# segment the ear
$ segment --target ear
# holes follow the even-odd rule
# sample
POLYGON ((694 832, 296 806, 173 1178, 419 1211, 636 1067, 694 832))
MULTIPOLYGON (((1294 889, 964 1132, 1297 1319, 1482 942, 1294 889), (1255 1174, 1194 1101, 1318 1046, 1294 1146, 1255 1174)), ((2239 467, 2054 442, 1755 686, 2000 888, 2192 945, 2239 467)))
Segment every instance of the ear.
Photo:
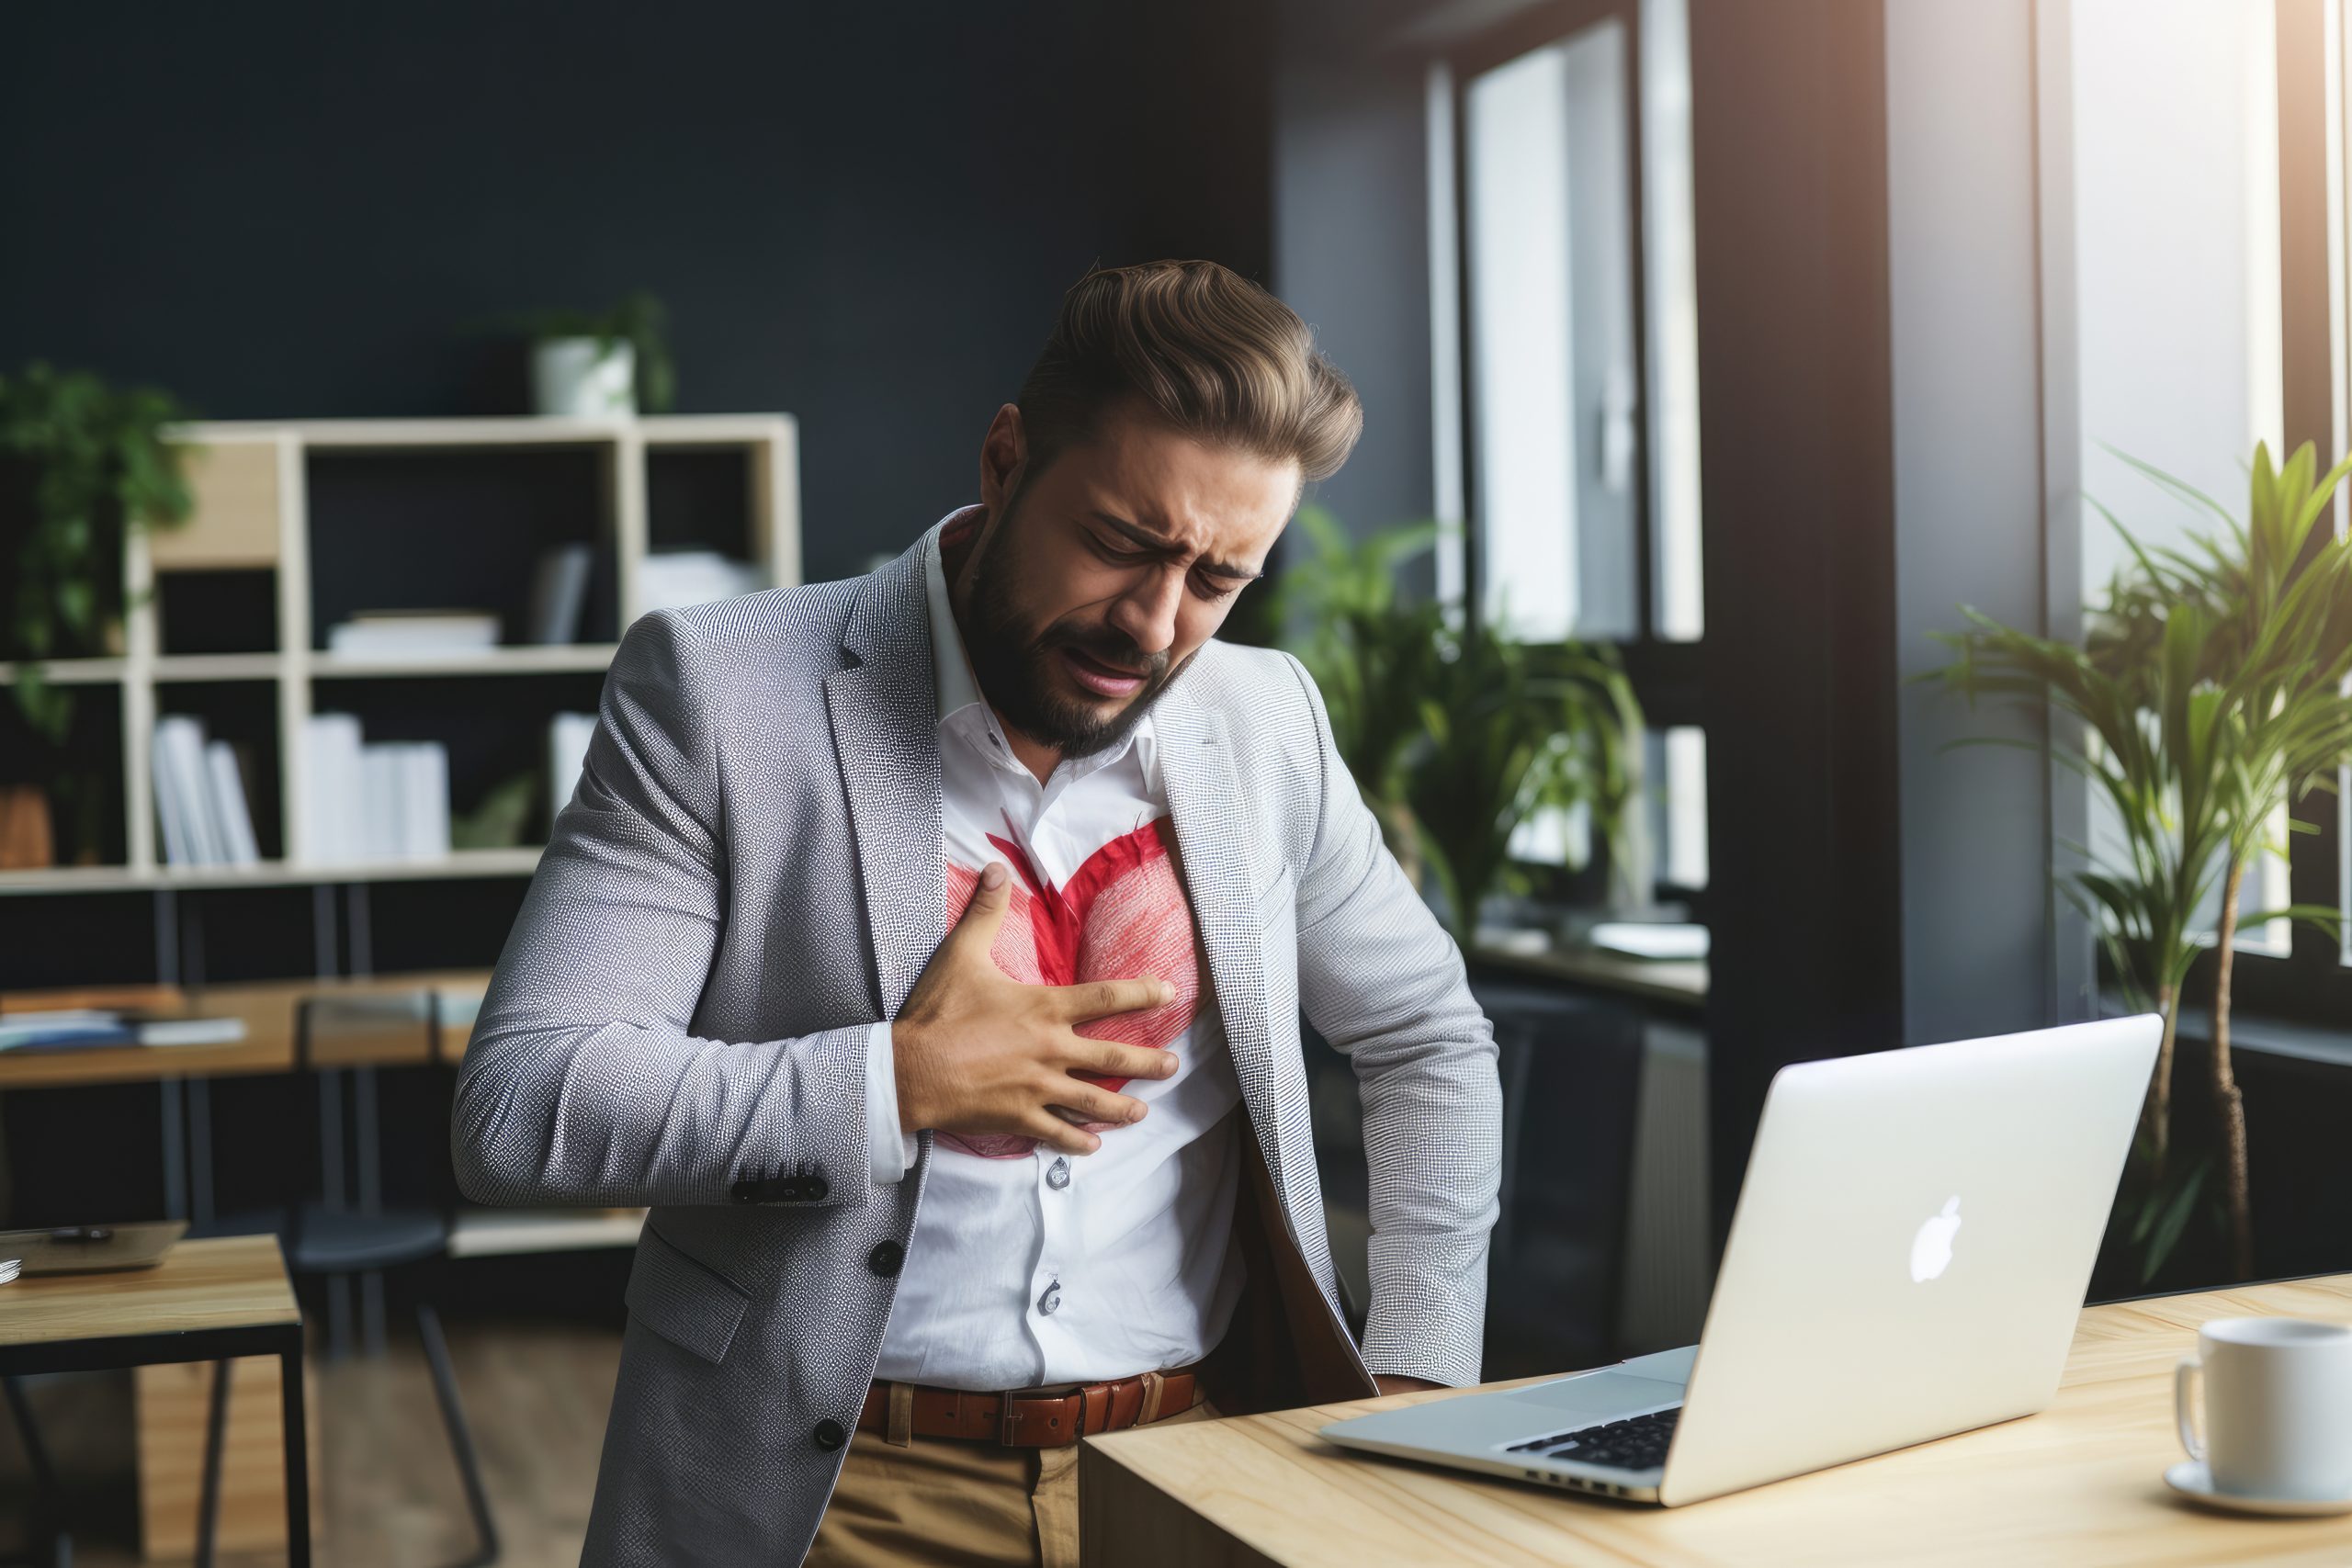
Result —
POLYGON ((994 521, 1017 489, 1028 459, 1028 444, 1022 416, 1017 405, 1008 402, 999 408, 983 440, 980 467, 980 496, 994 521))

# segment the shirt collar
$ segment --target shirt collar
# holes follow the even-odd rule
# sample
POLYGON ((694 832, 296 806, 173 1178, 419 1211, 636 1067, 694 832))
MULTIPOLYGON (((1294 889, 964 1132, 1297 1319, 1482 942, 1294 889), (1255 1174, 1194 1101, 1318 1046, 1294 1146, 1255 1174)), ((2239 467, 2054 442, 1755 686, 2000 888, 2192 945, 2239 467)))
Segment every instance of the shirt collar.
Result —
MULTIPOLYGON (((1003 765, 1026 773, 1004 742, 994 711, 982 700, 952 607, 944 575, 943 540, 945 536, 976 527, 986 514, 978 504, 959 508, 933 525, 923 539, 922 558, 932 641, 938 724, 981 722, 1001 743, 991 750, 1003 765), (959 720, 969 710, 978 710, 959 720)), ((1065 761, 1057 770, 1078 777, 1118 760, 1140 743, 1148 765, 1151 753, 1151 716, 1148 713, 1115 744, 1074 763, 1065 761)))
POLYGON ((942 723, 960 710, 981 701, 951 605, 944 570, 942 536, 975 518, 983 511, 977 505, 958 509, 933 526, 924 537, 923 561, 934 670, 937 717, 942 723))

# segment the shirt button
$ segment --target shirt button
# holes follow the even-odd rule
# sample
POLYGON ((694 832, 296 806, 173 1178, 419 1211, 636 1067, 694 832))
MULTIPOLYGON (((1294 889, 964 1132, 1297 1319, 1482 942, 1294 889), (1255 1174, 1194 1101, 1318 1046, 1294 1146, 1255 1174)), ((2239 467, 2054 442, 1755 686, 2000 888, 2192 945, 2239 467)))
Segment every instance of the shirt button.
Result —
POLYGON ((1057 1190, 1066 1189, 1069 1184, 1071 1179, 1069 1162, 1066 1157, 1057 1157, 1047 1168, 1046 1179, 1049 1187, 1057 1190))
POLYGON ((876 1275, 885 1278, 894 1277, 899 1273, 903 1262, 904 1253, 900 1245, 894 1240, 884 1240, 875 1246, 869 1253, 867 1263, 870 1270, 876 1275))
POLYGON ((812 1440, 820 1450, 830 1451, 840 1449, 845 1440, 844 1428, 837 1421, 828 1418, 817 1423, 812 1433, 812 1440))
POLYGON ((1042 1315, 1051 1315, 1057 1311, 1060 1302, 1059 1283, 1057 1280, 1051 1282, 1038 1299, 1037 1309, 1042 1315))

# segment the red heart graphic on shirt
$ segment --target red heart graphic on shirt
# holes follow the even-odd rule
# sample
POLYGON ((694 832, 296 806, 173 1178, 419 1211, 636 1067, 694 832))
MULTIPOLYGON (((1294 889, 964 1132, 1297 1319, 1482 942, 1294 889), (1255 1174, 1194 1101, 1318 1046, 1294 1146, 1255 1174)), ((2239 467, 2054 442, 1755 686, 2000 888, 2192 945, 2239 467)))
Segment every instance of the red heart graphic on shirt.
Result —
MULTIPOLYGON (((1173 999, 1153 1009, 1091 1021, 1076 1031, 1086 1037, 1165 1049, 1194 1022, 1199 998, 1199 969, 1188 899, 1170 855, 1170 819, 1165 817, 1103 844, 1057 889, 1045 880, 1015 841, 991 834, 989 840, 1004 857, 1016 877, 1002 926, 990 950, 991 960, 1010 977, 1026 984, 1067 985, 1097 979, 1158 977, 1170 983, 1173 999)), ((942 1133, 937 1142, 979 1157, 1021 1158, 1035 1151, 1035 1139, 1012 1134, 960 1135, 942 1133)), ((978 870, 950 860, 946 867, 946 913, 951 926, 960 919, 977 889, 978 870)), ((1130 1080, 1079 1074, 1114 1091, 1130 1080)), ((1104 1132, 1115 1123, 1090 1123, 1089 1131, 1104 1132)))

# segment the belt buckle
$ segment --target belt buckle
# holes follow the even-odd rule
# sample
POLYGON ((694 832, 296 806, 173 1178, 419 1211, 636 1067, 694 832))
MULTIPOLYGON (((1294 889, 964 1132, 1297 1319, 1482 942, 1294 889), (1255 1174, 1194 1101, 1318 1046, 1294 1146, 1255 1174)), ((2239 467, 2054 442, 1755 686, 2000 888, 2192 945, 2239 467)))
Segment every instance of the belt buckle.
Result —
POLYGON ((1000 1410, 998 1439, 1000 1446, 1010 1447, 1014 1445, 1014 1418, 1015 1394, 1009 1390, 999 1394, 1000 1410))

